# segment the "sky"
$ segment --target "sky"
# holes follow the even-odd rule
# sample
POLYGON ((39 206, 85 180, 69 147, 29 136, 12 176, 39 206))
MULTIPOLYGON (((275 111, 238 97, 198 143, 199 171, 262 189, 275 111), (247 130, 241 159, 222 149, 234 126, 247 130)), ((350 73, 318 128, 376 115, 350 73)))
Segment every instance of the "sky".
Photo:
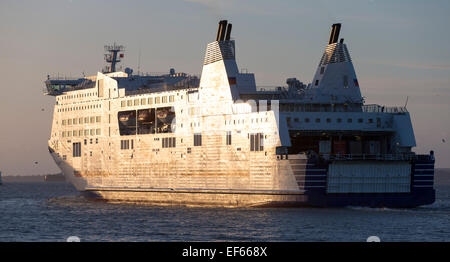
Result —
POLYGON ((47 151, 55 98, 43 95, 44 82, 47 75, 73 76, 94 75, 103 68, 104 45, 116 42, 125 46, 126 50, 122 65, 143 72, 166 72, 173 67, 179 72, 200 74, 207 43, 214 41, 219 19, 226 19, 233 24, 232 36, 236 41, 236 58, 239 68, 255 73, 256 83, 261 86, 284 85, 287 78, 295 77, 307 84, 311 81, 328 40, 332 23, 342 23, 341 35, 345 40, 353 61, 362 93, 368 104, 374 103, 389 106, 404 106, 406 102, 412 119, 417 145, 413 150, 419 154, 435 150, 437 168, 450 168, 450 35, 447 30, 450 25, 450 1, 386 0, 321 0, 307 1, 229 0, 225 1, 207 0, 155 0, 151 1, 85 0, 42 0, 38 1, 12 0, 0 0, 0 114, 0 170, 5 175, 26 175, 55 173, 60 172, 47 151))

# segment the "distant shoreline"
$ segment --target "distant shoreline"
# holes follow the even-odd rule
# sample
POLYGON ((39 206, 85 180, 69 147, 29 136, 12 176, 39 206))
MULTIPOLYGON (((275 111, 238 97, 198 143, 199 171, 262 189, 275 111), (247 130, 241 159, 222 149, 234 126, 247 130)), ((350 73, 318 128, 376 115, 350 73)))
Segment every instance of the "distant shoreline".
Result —
POLYGON ((61 174, 63 173, 57 173, 57 174, 37 175, 33 175, 23 176, 19 175, 13 176, 2 176, 3 183, 4 182, 66 182, 65 177, 61 174))

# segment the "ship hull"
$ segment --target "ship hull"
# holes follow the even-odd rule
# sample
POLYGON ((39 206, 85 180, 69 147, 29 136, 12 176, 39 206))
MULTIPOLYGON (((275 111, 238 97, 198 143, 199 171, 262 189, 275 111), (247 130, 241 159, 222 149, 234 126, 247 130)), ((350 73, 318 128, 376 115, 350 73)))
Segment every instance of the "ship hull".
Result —
POLYGON ((128 189, 114 189, 88 190, 81 192, 86 198, 94 200, 106 200, 112 202, 120 202, 155 205, 170 206, 224 207, 344 207, 348 206, 367 207, 378 208, 376 207, 397 208, 410 208, 432 204, 435 200, 435 190, 431 189, 418 192, 408 193, 392 193, 356 194, 352 193, 336 195, 323 193, 307 193, 303 194, 289 193, 280 193, 230 192, 214 192, 175 190, 160 190, 128 189))
POLYGON ((290 156, 286 159, 278 160, 274 162, 273 172, 267 174, 266 187, 262 188, 261 184, 256 183, 258 177, 234 176, 230 174, 218 174, 200 179, 205 180, 212 179, 216 182, 200 185, 196 177, 192 176, 187 180, 176 175, 170 176, 140 177, 135 175, 123 176, 85 176, 75 173, 69 164, 59 159, 56 154, 52 154, 68 180, 88 199, 95 200, 169 206, 233 207, 342 207, 349 206, 372 207, 409 208, 432 204, 435 200, 435 191, 433 187, 434 173, 434 160, 430 155, 422 156, 412 161, 368 161, 320 162, 309 159, 299 159, 295 156, 290 156), (336 172, 332 169, 343 164, 362 171, 368 166, 376 167, 379 172, 381 165, 393 169, 387 176, 392 180, 380 181, 378 173, 377 182, 370 181, 370 175, 353 173, 354 182, 341 178, 336 186, 336 172), (399 167, 406 167, 408 174, 402 176, 399 167), (234 184, 236 188, 224 188, 223 184, 234 184), (399 181, 397 187, 392 187, 392 181, 399 181), (361 184, 362 178, 357 175, 362 176, 369 183, 361 184), (376 191, 377 187, 379 192, 357 192, 360 191, 376 191), (162 182, 171 180, 171 184, 162 182), (405 188, 404 181, 408 180, 405 188), (197 187, 193 186, 197 181, 197 187))

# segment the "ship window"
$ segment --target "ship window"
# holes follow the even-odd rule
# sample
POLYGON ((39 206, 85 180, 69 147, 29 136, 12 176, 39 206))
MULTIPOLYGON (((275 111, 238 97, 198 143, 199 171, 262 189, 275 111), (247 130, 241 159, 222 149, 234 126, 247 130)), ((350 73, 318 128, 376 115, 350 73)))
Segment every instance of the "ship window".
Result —
POLYGON ((176 138, 174 137, 170 137, 166 138, 163 138, 162 141, 162 148, 171 148, 176 147, 176 138))
POLYGON ((90 123, 95 123, 95 117, 90 117, 90 123))
POLYGON ((135 110, 132 110, 128 111, 122 111, 118 112, 119 131, 121 136, 124 135, 135 135, 136 133, 136 112, 135 110))
POLYGON ((66 125, 66 120, 62 120, 62 125, 66 125))
POLYGON ((174 95, 170 95, 172 96, 169 96, 169 102, 174 102, 174 95))
POLYGON ((352 123, 352 119, 350 118, 348 118, 347 121, 347 123, 352 123))
POLYGON ((155 120, 155 109, 143 109, 137 111, 137 116, 138 114, 137 121, 137 128, 138 134, 152 134, 156 133, 155 120))
POLYGON ((262 133, 253 133, 255 134, 250 134, 250 151, 263 151, 264 149, 264 134, 262 133))
POLYGON ((343 77, 343 82, 344 88, 348 88, 348 77, 349 76, 345 75, 343 77))
POLYGON ((310 121, 310 119, 309 118, 305 118, 305 123, 309 123, 310 121))
POLYGON ((81 143, 79 142, 75 143, 73 143, 73 157, 81 157, 81 143))
POLYGON ((319 80, 316 80, 315 82, 315 86, 318 86, 319 82, 319 80))
POLYGON ((363 119, 361 118, 359 118, 358 121, 358 123, 363 123, 363 119))
POLYGON ((201 146, 202 144, 202 134, 200 133, 195 133, 194 136, 194 146, 201 146))
POLYGON ((324 67, 321 67, 320 72, 320 74, 323 74, 324 72, 324 67))
POLYGON ((84 139, 84 145, 87 145, 87 139, 84 139))
POLYGON ((68 119, 67 121, 68 125, 72 125, 72 119, 68 119))
POLYGON ((101 135, 101 129, 96 129, 96 135, 101 135))
POLYGON ((121 107, 125 107, 126 105, 126 101, 121 101, 121 107))
POLYGON ((316 118, 315 121, 316 123, 320 123, 321 122, 320 118, 316 118))
POLYGON ((78 136, 78 132, 79 131, 76 130, 72 131, 74 137, 78 136))
POLYGON ((74 125, 77 125, 78 123, 78 119, 76 118, 74 118, 72 122, 73 122, 74 125))
POLYGON ((121 140, 121 150, 125 150, 130 148, 130 145, 129 140, 121 140))
POLYGON ((155 104, 159 104, 160 102, 160 97, 155 97, 155 104))
POLYGON ((134 106, 138 106, 139 104, 139 99, 135 99, 134 102, 134 106))
POLYGON ((89 117, 85 117, 84 119, 84 123, 87 124, 89 123, 89 117))
POLYGON ((127 106, 132 106, 132 100, 128 100, 127 102, 127 106))
POLYGON ((327 118, 326 121, 327 123, 331 123, 331 119, 329 118, 327 118))
POLYGON ((226 138, 226 145, 231 145, 232 143, 232 133, 231 131, 227 131, 226 138))
POLYGON ((167 96, 163 96, 162 99, 162 103, 167 103, 167 96))
POLYGON ((373 119, 369 118, 367 122, 369 123, 373 123, 373 119))
POLYGON ((189 148, 191 147, 187 148, 187 153, 190 154, 191 152, 191 148, 189 148))
POLYGON ((141 105, 146 105, 147 100, 144 98, 142 98, 141 101, 141 105))
POLYGON ((149 105, 153 104, 153 98, 151 97, 149 98, 148 99, 148 103, 149 105))
POLYGON ((97 123, 101 122, 101 116, 96 116, 96 121, 97 123))
POLYGON ((174 132, 175 124, 175 112, 173 107, 164 107, 160 108, 156 108, 156 125, 157 133, 172 133, 174 132))
POLYGON ((337 118, 337 123, 341 123, 342 121, 342 119, 341 118, 337 118))
POLYGON ((84 136, 88 136, 89 134, 89 130, 85 129, 87 130, 84 130, 84 136))

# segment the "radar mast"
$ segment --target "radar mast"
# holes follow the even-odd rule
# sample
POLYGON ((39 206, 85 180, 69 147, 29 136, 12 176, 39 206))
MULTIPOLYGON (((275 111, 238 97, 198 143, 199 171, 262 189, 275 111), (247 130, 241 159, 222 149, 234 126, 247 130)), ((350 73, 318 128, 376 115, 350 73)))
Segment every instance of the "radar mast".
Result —
POLYGON ((116 63, 121 62, 120 58, 121 58, 125 57, 123 53, 118 53, 124 51, 124 46, 122 45, 116 45, 116 43, 112 44, 114 45, 106 45, 104 46, 105 52, 107 52, 105 55, 105 61, 109 64, 104 68, 104 73, 109 73, 116 72, 116 63))

